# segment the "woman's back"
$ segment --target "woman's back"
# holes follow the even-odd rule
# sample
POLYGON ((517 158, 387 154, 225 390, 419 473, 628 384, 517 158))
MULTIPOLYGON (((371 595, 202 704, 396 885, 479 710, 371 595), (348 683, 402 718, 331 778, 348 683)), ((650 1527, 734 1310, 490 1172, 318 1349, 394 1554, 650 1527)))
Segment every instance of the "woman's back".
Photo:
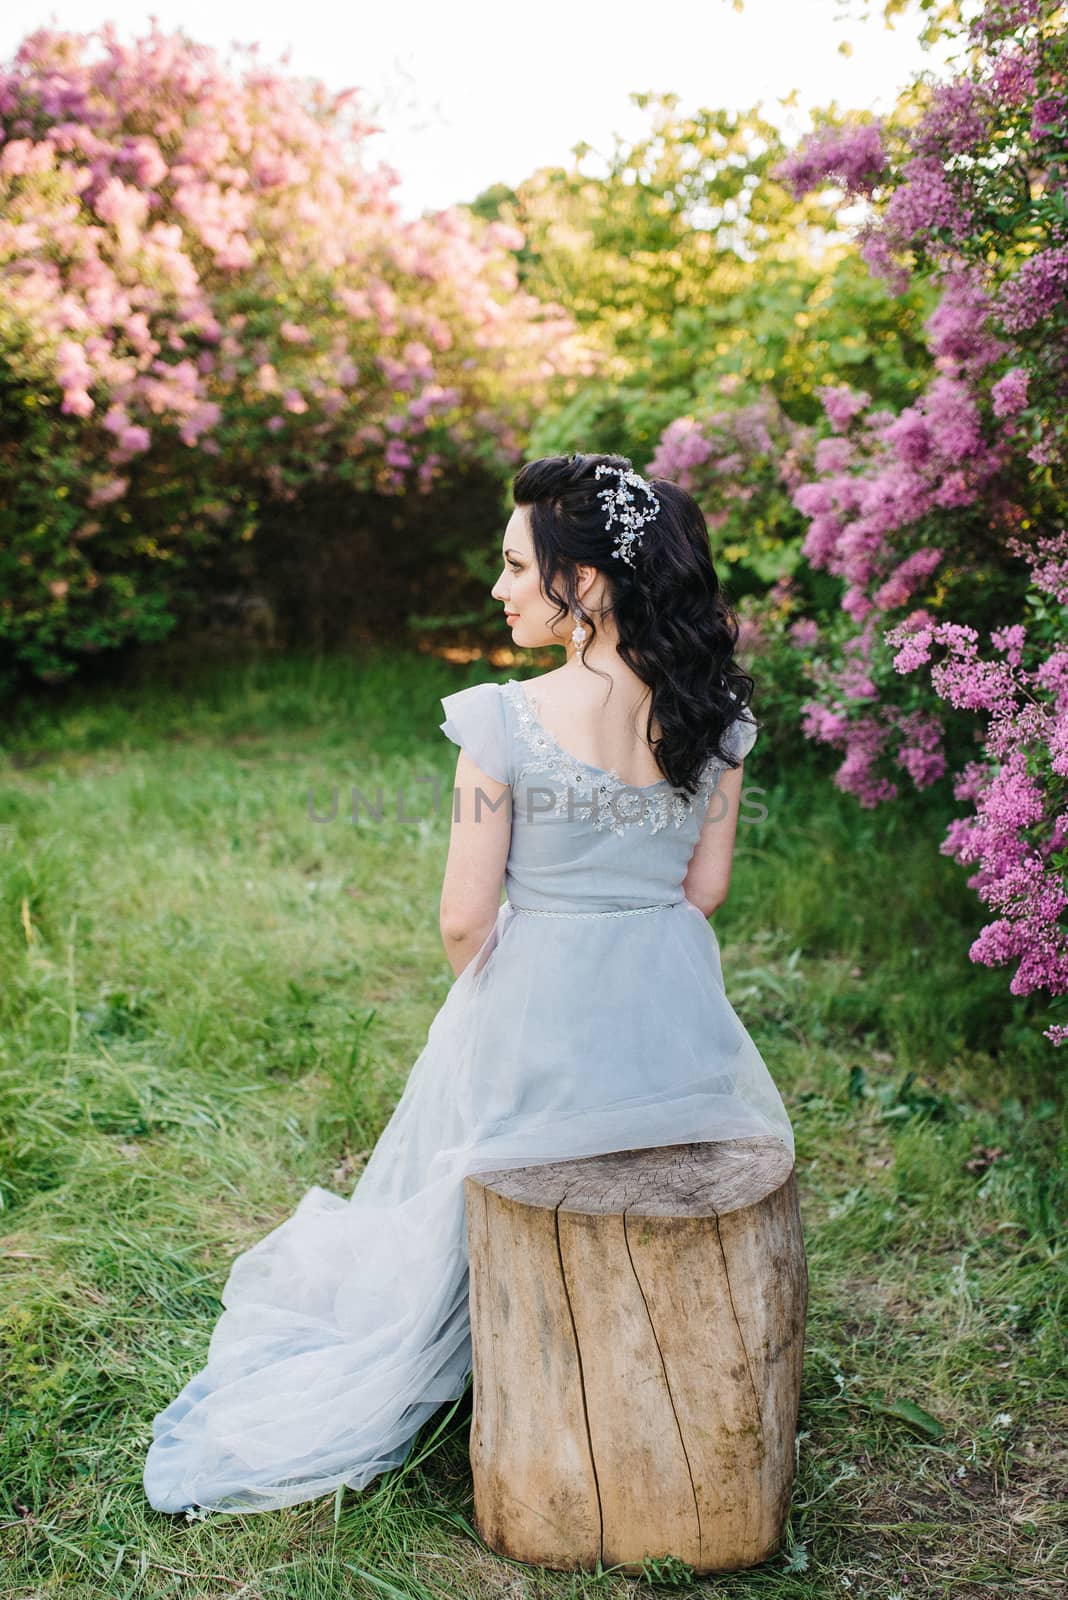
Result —
MULTIPOLYGON (((578 757, 579 717, 574 715, 575 749, 566 748, 537 713, 526 683, 512 679, 475 685, 441 699, 447 716, 441 729, 468 752, 483 773, 511 787, 512 829, 505 878, 507 900, 516 908, 582 912, 680 903, 684 898, 683 881, 724 763, 715 759, 708 762, 693 797, 660 776, 640 785, 626 782, 621 772, 578 757)), ((727 732, 730 752, 742 758, 756 734, 748 713, 727 732)), ((542 690, 545 680, 534 679, 535 690, 542 690)), ((590 733, 595 726, 588 721, 582 731, 590 733)), ((647 762, 656 767, 646 746, 647 762)))
MULTIPOLYGON (((663 777, 644 734, 650 690, 636 675, 620 663, 613 675, 583 670, 576 672, 572 663, 524 682, 524 690, 540 726, 564 749, 597 767, 620 775, 628 783, 637 787, 650 786, 663 777)), ((654 720, 654 738, 662 732, 654 720)))

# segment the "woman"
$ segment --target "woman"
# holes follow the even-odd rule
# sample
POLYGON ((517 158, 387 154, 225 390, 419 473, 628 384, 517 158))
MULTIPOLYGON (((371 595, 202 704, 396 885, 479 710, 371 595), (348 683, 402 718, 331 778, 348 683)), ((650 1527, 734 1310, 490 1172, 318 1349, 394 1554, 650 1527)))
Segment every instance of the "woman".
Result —
POLYGON ((233 1263, 205 1367, 156 1418, 143 1483, 157 1510, 270 1510, 366 1483, 405 1460, 421 1426, 442 1403, 462 1395, 472 1368, 463 1179, 469 1172, 639 1147, 772 1134, 794 1151, 791 1125, 767 1068, 724 994, 717 938, 706 919, 727 895, 745 756, 757 734, 747 703, 752 681, 732 663, 738 628, 718 588, 702 513, 690 496, 666 480, 645 481, 622 456, 574 456, 529 462, 517 475, 494 596, 503 606, 518 646, 563 645, 565 664, 535 680, 481 683, 444 697, 444 733, 459 746, 440 932, 456 976, 397 1104, 349 1200, 314 1186, 287 1220, 233 1263))

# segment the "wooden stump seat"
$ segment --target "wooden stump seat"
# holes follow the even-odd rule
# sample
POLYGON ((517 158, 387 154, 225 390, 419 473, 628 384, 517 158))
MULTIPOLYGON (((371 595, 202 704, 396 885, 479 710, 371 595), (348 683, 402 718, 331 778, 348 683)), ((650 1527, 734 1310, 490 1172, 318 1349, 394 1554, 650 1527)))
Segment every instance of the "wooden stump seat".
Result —
POLYGON ((792 1486, 808 1284, 794 1165, 787 1147, 771 1136, 643 1149, 469 1174, 465 1179, 473 1369, 470 1451, 477 1529, 490 1547, 519 1561, 561 1569, 594 1571, 598 1561, 638 1571, 644 1559, 673 1555, 703 1573, 751 1567, 773 1554, 782 1538, 792 1486))

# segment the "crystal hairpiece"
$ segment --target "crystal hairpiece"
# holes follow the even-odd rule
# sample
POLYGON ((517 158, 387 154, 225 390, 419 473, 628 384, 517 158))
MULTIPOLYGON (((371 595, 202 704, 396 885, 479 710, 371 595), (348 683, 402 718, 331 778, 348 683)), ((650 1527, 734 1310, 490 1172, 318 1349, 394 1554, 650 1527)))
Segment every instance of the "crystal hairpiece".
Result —
POLYGON ((655 517, 660 508, 659 498, 644 478, 630 467, 626 469, 603 462, 595 469, 595 479, 608 472, 618 474, 618 483, 614 488, 607 487, 597 492, 606 509, 606 530, 611 531, 614 523, 618 522, 620 527, 612 553, 634 567, 633 551, 641 542, 643 526, 655 517), (646 509, 640 509, 635 502, 633 490, 639 490, 646 496, 649 503, 646 509))

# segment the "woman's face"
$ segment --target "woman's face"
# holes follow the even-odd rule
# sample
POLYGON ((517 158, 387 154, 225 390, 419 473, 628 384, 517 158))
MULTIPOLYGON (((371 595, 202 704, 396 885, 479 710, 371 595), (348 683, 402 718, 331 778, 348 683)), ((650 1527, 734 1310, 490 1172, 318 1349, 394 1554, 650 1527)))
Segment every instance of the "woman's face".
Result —
POLYGON ((516 646, 529 648, 564 643, 573 625, 567 615, 557 621, 556 631, 549 625, 558 608, 546 599, 541 587, 540 576, 535 558, 529 519, 529 507, 517 507, 511 515, 502 540, 502 572, 490 592, 502 605, 516 646))

